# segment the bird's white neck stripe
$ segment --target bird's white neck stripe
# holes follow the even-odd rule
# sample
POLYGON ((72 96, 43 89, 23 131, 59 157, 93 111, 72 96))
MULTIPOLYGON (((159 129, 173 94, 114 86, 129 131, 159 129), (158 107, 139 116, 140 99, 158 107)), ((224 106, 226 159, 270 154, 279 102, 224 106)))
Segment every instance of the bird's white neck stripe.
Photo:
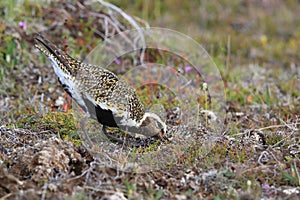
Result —
POLYGON ((166 125, 163 121, 162 121, 160 117, 154 113, 146 112, 143 117, 140 121, 141 122, 137 123, 139 127, 144 121, 144 119, 145 121, 147 117, 150 117, 156 119, 163 127, 165 133, 167 128, 166 125))

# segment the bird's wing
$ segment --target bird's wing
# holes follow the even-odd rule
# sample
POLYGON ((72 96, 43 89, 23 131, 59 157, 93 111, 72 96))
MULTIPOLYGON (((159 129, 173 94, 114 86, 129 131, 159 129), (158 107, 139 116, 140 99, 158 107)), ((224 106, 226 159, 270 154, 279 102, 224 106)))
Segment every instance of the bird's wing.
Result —
POLYGON ((144 107, 134 89, 129 86, 125 81, 121 79, 111 72, 107 70, 97 66, 88 65, 80 68, 85 71, 81 71, 77 75, 76 80, 78 80, 80 84, 80 89, 83 93, 87 95, 87 98, 95 104, 106 110, 111 110, 115 117, 119 117, 123 119, 124 123, 128 123, 133 126, 136 125, 135 123, 141 120, 145 112, 144 107))

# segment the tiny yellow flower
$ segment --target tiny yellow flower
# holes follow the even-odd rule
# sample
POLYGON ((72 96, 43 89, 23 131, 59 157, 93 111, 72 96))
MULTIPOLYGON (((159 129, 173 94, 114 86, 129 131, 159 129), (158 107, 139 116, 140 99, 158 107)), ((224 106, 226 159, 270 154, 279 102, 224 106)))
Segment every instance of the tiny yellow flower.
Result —
POLYGON ((266 35, 262 35, 260 38, 260 41, 263 47, 264 46, 267 44, 268 39, 266 35))

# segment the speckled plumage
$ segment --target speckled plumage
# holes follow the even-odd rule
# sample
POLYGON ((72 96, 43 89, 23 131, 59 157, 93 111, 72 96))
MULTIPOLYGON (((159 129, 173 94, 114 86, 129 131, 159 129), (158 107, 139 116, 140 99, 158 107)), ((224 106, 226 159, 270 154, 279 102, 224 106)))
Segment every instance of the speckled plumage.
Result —
POLYGON ((140 101, 136 91, 132 88, 123 80, 110 71, 100 67, 83 63, 71 57, 41 35, 37 34, 35 37, 35 46, 44 54, 48 57, 52 65, 60 83, 67 92, 79 105, 79 106, 93 118, 99 120, 97 121, 106 126, 125 128, 130 131, 148 136, 147 137, 165 133, 166 129, 166 125, 162 121, 156 114, 145 112, 144 106, 140 101))
POLYGON ((141 120, 145 112, 143 105, 140 101, 134 89, 129 86, 125 81, 121 79, 111 72, 98 66, 89 65, 82 63, 76 80, 78 84, 82 90, 87 90, 91 98, 94 99, 96 104, 101 104, 106 103, 108 108, 113 108, 117 109, 119 113, 128 112, 130 118, 136 120, 137 122, 141 120))

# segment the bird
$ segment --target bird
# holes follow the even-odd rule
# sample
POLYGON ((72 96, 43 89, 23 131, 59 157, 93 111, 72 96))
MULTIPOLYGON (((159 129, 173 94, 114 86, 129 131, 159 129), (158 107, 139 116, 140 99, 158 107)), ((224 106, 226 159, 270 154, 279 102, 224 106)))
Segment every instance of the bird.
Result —
POLYGON ((151 112, 147 112, 138 95, 135 89, 130 86, 124 79, 122 79, 112 72, 100 66, 88 64, 74 58, 59 48, 40 33, 36 33, 33 37, 35 47, 48 58, 60 83, 63 88, 82 109, 85 113, 80 122, 80 126, 86 134, 85 125, 85 121, 89 118, 96 120, 102 125, 102 131, 106 136, 119 142, 124 143, 124 141, 108 133, 106 127, 117 127, 132 136, 141 135, 146 138, 152 138, 154 137, 163 138, 167 131, 167 127, 164 121, 156 114, 151 112))

